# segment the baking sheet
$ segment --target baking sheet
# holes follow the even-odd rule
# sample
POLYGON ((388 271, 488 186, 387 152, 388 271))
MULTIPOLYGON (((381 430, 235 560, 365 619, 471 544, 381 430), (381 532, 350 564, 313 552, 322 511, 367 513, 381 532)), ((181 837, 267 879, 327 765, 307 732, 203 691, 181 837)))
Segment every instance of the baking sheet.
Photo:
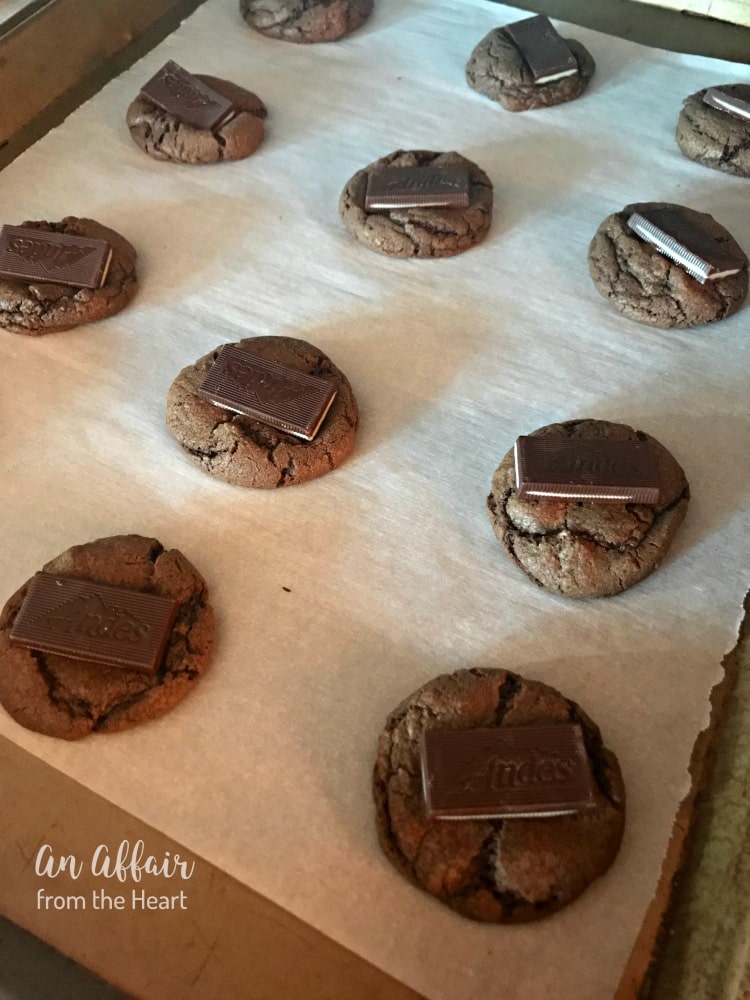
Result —
POLYGON ((750 25, 750 15, 745 0, 638 0, 653 5, 673 9, 680 12, 688 11, 694 14, 742 25, 750 25))
POLYGON ((748 308, 723 323, 681 332, 642 328, 617 315, 594 289, 587 274, 586 246, 602 218, 633 200, 676 200, 711 213, 749 248, 748 183, 682 159, 672 136, 682 97, 703 86, 750 79, 748 67, 657 51, 571 26, 599 64, 587 97, 563 107, 512 116, 468 88, 462 71, 472 47, 493 27, 526 15, 511 8, 465 0, 383 0, 363 30, 336 45, 299 47, 265 39, 244 27, 233 0, 209 0, 182 28, 3 172, 0 199, 2 221, 89 215, 127 235, 139 251, 141 290, 127 311, 94 326, 34 340, 3 333, 0 417, 4 535, 0 563, 7 594, 66 546, 116 532, 141 532, 183 550, 209 580, 219 623, 213 668, 190 698, 157 724, 72 745, 28 733, 0 712, 0 733, 175 839, 428 997, 602 1000, 613 993, 655 887, 677 804, 688 789, 687 762, 725 652, 734 642, 748 578, 748 308), (505 666, 559 687, 592 714, 621 761, 629 797, 625 841, 613 868, 574 905, 539 925, 508 928, 475 926, 404 882, 379 855, 369 785, 376 739, 388 710, 438 672, 473 666, 505 666), (659 438, 685 467, 694 494, 687 517, 661 570, 626 594, 602 601, 571 602, 537 589, 503 556, 483 508, 494 467, 516 437, 550 421, 593 416, 632 423, 659 438), (178 370, 218 344, 254 334, 294 335, 317 343, 348 374, 363 417, 356 452, 341 470, 304 486, 269 493, 245 491, 210 479, 184 457, 164 427, 165 392, 178 370), (396 148, 458 149, 486 169, 496 187, 494 223, 485 244, 452 260, 399 262, 369 252, 350 237, 336 213, 339 191, 355 169, 396 148), (128 101, 167 58, 254 88, 270 107, 266 142, 249 161, 201 168, 156 163, 132 144, 123 120, 128 101))

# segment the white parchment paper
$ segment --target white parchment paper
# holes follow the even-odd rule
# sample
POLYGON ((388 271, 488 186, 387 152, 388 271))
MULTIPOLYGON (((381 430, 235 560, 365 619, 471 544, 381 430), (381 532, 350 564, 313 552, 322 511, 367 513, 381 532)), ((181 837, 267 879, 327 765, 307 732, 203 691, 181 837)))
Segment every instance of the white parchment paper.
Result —
POLYGON ((748 307, 728 321, 684 332, 654 330, 627 322, 599 296, 587 275, 586 248, 601 219, 633 200, 673 200, 710 212, 750 249, 749 182, 703 168, 681 157, 672 135, 683 96, 709 84, 750 80, 748 67, 655 51, 579 28, 566 30, 589 47, 599 66, 588 95, 571 105, 512 115, 467 88, 463 65, 485 32, 524 13, 478 0, 380 0, 371 22, 345 43, 299 47, 265 39, 245 27, 234 0, 210 0, 178 31, 0 174, 0 218, 6 222, 87 214, 125 234, 139 250, 141 288, 130 308, 106 322, 37 339, 1 334, 0 420, 3 533, 0 580, 7 595, 59 550, 104 535, 138 531, 184 551, 209 580, 219 623, 212 671, 185 702, 160 722, 71 745, 26 732, 0 711, 0 733, 172 837, 433 1000, 603 998, 612 995, 654 889, 678 804, 688 789, 687 762, 725 651, 733 645, 748 578, 748 307), (388 710, 437 673, 476 665, 509 667, 559 687, 593 715, 622 764, 629 797, 626 836, 616 863, 577 903, 542 924, 511 928, 474 925, 402 881, 379 854, 369 787, 376 740, 388 710), (600 601, 572 602, 539 590, 509 563, 492 533, 484 507, 492 472, 517 435, 549 422, 586 416, 630 422, 659 438, 683 464, 694 492, 688 515, 661 570, 624 595, 600 601), (163 426, 166 390, 178 370, 218 344, 253 334, 294 335, 317 343, 348 374, 359 400, 362 420, 356 452, 341 470, 304 486, 264 494, 215 482, 186 459, 163 426), (495 184, 493 229, 482 246, 453 259, 403 262, 372 254, 351 238, 337 217, 338 192, 355 169, 398 147, 459 150, 482 166, 495 184), (200 168, 157 163, 131 143, 124 111, 139 87, 167 58, 255 89, 269 105, 268 138, 248 161, 200 168))

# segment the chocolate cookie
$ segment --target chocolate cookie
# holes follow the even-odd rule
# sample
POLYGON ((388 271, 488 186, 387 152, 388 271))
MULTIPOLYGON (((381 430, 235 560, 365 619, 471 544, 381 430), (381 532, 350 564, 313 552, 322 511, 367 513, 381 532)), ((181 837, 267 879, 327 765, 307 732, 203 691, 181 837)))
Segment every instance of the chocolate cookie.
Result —
POLYGON ((748 274, 747 257, 728 231, 708 214, 668 203, 639 203, 626 206, 622 211, 609 216, 601 224, 590 245, 588 253, 589 270, 597 290, 629 319, 661 328, 687 327, 720 320, 736 312, 745 298, 748 290, 748 274), (744 267, 739 273, 702 284, 679 265, 664 255, 629 229, 627 221, 632 213, 641 213, 656 208, 676 208, 688 219, 696 223, 708 234, 744 259, 744 267))
POLYGON ((240 0, 240 12, 248 24, 256 30, 269 37, 299 43, 314 43, 334 41, 356 30, 366 21, 373 9, 373 0, 240 0))
POLYGON ((399 150, 372 163, 355 174, 344 187, 339 202, 339 211, 348 230, 366 247, 386 255, 401 258, 413 257, 432 258, 456 255, 480 243, 488 232, 492 218, 493 188, 488 176, 475 164, 455 152, 405 151, 399 150), (448 165, 464 165, 469 169, 470 199, 468 208, 444 207, 399 208, 382 211, 367 211, 364 206, 368 179, 372 171, 384 167, 440 167, 448 165))
POLYGON ((649 441, 656 450, 661 488, 658 505, 567 500, 555 498, 517 497, 513 448, 507 453, 494 474, 487 504, 493 530, 511 559, 537 584, 560 595, 579 598, 609 596, 623 591, 646 577, 660 565, 686 512, 689 498, 689 488, 683 471, 671 454, 655 439, 626 425, 596 420, 576 420, 542 427, 532 435, 562 435, 584 439, 634 440, 649 441))
POLYGON ((228 81, 208 75, 194 73, 195 77, 232 102, 235 112, 230 119, 213 130, 200 128, 182 122, 174 115, 162 109, 140 93, 128 108, 126 118, 131 136, 138 146, 155 159, 192 164, 205 164, 248 157, 258 148, 264 136, 264 123, 267 113, 264 103, 253 93, 228 81))
MULTIPOLYGON (((706 166, 742 177, 750 177, 750 121, 744 121, 704 103, 703 98, 708 88, 704 88, 684 100, 676 129, 676 138, 680 149, 685 156, 706 166)), ((719 86, 721 90, 750 104, 750 84, 727 84, 719 86)))
POLYGON ((93 732, 115 732, 162 716, 186 696, 208 665, 213 635, 213 614, 205 582, 179 550, 166 550, 157 540, 136 535, 108 537, 68 549, 43 567, 43 571, 175 598, 180 604, 163 659, 157 675, 147 675, 133 670, 87 663, 9 643, 9 633, 32 581, 28 581, 7 601, 0 616, 0 702, 19 724, 44 734, 74 741, 93 732))
POLYGON ((305 374, 321 377, 334 383, 338 392, 329 411, 313 440, 304 440, 248 416, 227 410, 200 397, 197 390, 222 348, 218 348, 181 371, 170 387, 167 403, 166 424, 187 455, 209 474, 232 484, 260 488, 274 488, 301 483, 327 473, 341 464, 353 449, 358 423, 357 403, 348 380, 325 354, 305 341, 286 337, 263 336, 241 340, 236 346, 265 360, 282 364, 305 374))
POLYGON ((579 73, 545 84, 535 84, 532 74, 518 50, 506 35, 503 28, 496 28, 487 34, 473 50, 466 67, 466 77, 470 86, 480 93, 499 103, 507 110, 516 112, 548 107, 576 99, 584 93, 595 71, 595 62, 586 48, 574 39, 564 39, 579 65, 579 73))
POLYGON ((379 740, 373 782, 378 837, 384 853, 401 874, 464 916, 487 922, 516 923, 540 919, 570 903, 612 864, 620 845, 624 828, 625 794, 618 762, 613 753, 604 747, 599 730, 580 707, 549 686, 501 669, 470 669, 436 677, 405 700, 390 714, 379 740), (594 808, 568 815, 539 818, 449 820, 427 819, 420 766, 420 738, 427 729, 478 729, 573 721, 581 726, 594 786, 594 808))
POLYGON ((112 257, 104 286, 96 289, 82 288, 50 283, 32 283, 0 277, 0 326, 12 332, 32 336, 63 331, 113 315, 121 310, 132 298, 137 288, 136 269, 136 252, 132 245, 119 234, 93 220, 69 216, 60 222, 28 221, 21 224, 45 232, 63 233, 75 236, 105 240, 112 248, 112 257))

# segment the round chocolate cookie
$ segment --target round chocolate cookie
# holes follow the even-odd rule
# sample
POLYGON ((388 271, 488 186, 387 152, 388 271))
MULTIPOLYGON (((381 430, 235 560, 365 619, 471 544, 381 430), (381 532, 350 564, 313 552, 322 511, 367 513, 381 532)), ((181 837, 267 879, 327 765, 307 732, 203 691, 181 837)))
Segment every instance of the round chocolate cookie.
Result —
POLYGON ((269 37, 299 43, 317 43, 334 41, 356 30, 366 21, 373 9, 373 0, 240 0, 240 12, 250 27, 269 37))
MULTIPOLYGON (((676 129, 676 138, 680 149, 685 156, 706 166, 742 177, 750 177, 750 121, 744 121, 704 103, 703 96, 709 88, 704 88, 684 100, 676 129)), ((721 91, 750 103, 750 84, 727 84, 720 86, 721 91)))
POLYGON ((602 222, 589 247, 588 256, 590 274, 598 291, 629 319, 661 328, 687 327, 720 320, 736 312, 745 298, 748 290, 748 259, 729 232, 708 214, 670 203, 638 203, 626 206, 622 211, 609 216, 602 222), (631 230, 626 222, 631 214, 662 208, 677 209, 689 220, 697 224, 711 237, 744 260, 744 266, 738 274, 701 283, 631 230))
POLYGON ((237 160, 250 156, 260 146, 264 133, 264 123, 267 113, 264 103, 253 93, 228 81, 208 75, 194 73, 195 77, 232 102, 235 112, 229 120, 214 130, 199 128, 181 121, 171 113, 165 111, 141 94, 128 106, 126 118, 132 138, 138 146, 155 159, 191 164, 207 164, 225 160, 237 160))
POLYGON ((275 428, 252 417, 227 410, 200 397, 196 391, 221 351, 221 346, 182 370, 171 385, 168 395, 166 420, 168 427, 188 456, 209 474, 235 485, 260 488, 274 488, 298 484, 325 474, 340 465, 353 449, 358 423, 358 409, 350 384, 344 375, 323 352, 305 341, 287 337, 263 336, 241 340, 235 346, 265 360, 281 364, 302 373, 329 380, 336 386, 336 396, 318 432, 309 441, 275 428))
POLYGON ((584 93, 595 71, 595 62, 586 48, 574 39, 564 39, 578 63, 579 70, 577 74, 544 84, 535 84, 532 74, 519 52, 501 28, 496 28, 489 32, 473 50, 466 67, 466 78, 472 88, 503 106, 506 110, 517 112, 549 107, 576 99, 584 93))
POLYGON ((112 256, 105 283, 99 289, 79 288, 55 283, 32 283, 0 277, 0 326, 12 332, 32 336, 63 331, 113 315, 118 312, 130 301, 137 289, 136 266, 136 250, 121 235, 91 219, 69 216, 60 222, 28 221, 21 224, 45 232, 61 233, 81 237, 106 240, 112 250, 112 256))
POLYGON ((213 614, 204 580, 179 550, 167 550, 155 539, 134 535, 104 538, 68 549, 43 567, 43 571, 178 599, 179 610, 157 675, 143 674, 134 670, 84 662, 10 643, 9 633, 32 581, 27 581, 7 602, 0 615, 0 702, 17 722, 33 731, 73 741, 94 732, 111 732, 129 728, 163 715, 184 698, 208 666, 213 634, 213 614))
POLYGON ((405 877, 466 917, 487 922, 519 923, 543 918, 570 903, 612 864, 620 845, 624 829, 625 793, 617 758, 603 745, 599 729, 578 706, 549 686, 501 669, 472 669, 439 676, 405 699, 389 716, 379 741, 373 781, 378 838, 385 855, 405 877), (568 815, 530 818, 444 820, 427 817, 421 776, 420 743, 424 731, 528 726, 559 723, 579 723, 593 780, 594 807, 568 815))
POLYGON ((508 451, 494 474, 487 504, 493 530, 511 559, 535 582, 546 589, 565 596, 580 598, 609 596, 625 590, 646 577, 660 565, 686 512, 689 498, 689 488, 683 471, 671 454, 655 439, 626 425, 597 420, 576 420, 542 427, 531 435, 560 435, 582 439, 631 440, 650 441, 656 452, 660 483, 660 497, 657 505, 569 500, 549 497, 517 497, 514 450, 508 451))
POLYGON ((358 171, 346 184, 339 199, 339 211, 346 226, 355 238, 372 250, 397 258, 417 257, 432 258, 456 255, 480 243, 488 232, 492 218, 493 188, 488 176, 475 164, 455 152, 406 151, 398 150, 358 171), (372 211, 365 210, 365 196, 370 172, 385 167, 441 167, 450 165, 467 166, 469 171, 470 202, 468 207, 422 207, 372 211))

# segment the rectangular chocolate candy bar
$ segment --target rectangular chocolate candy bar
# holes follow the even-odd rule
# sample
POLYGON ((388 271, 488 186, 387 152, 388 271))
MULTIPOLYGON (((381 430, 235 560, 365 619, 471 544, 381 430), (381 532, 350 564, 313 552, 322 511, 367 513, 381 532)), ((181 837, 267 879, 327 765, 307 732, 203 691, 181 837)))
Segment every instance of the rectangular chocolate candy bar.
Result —
POLYGON ((703 102, 712 107, 729 114, 742 121, 750 123, 750 102, 728 93, 719 88, 711 88, 706 91, 703 98, 703 102))
POLYGON ((34 577, 9 634, 11 641, 42 652, 56 654, 78 660, 150 674, 157 673, 170 637, 179 602, 171 598, 77 578, 39 572, 34 577))
POLYGON ((538 15, 507 25, 502 29, 504 33, 519 51, 531 72, 536 85, 541 85, 579 73, 578 62, 568 46, 545 15, 538 15))
POLYGON ((677 209, 665 208, 655 208, 641 213, 633 213, 628 220, 628 227, 644 240, 652 244, 660 253, 679 264, 689 274, 702 284, 707 280, 714 280, 736 274, 744 267, 744 260, 725 245, 717 241, 677 209))
POLYGON ((507 817, 524 818, 547 817, 573 813, 594 807, 593 783, 580 725, 561 721, 557 723, 486 729, 427 730, 423 735, 421 748, 423 786, 427 813, 430 818, 451 820, 507 817))
POLYGON ((141 89, 141 94, 163 110, 172 114, 181 121, 202 129, 215 129, 225 122, 234 112, 233 103, 174 62, 170 60, 141 89))
POLYGON ((293 435, 309 440, 314 438, 336 396, 336 387, 326 379, 301 373, 281 364, 263 359, 232 345, 226 345, 222 350, 197 391, 199 396, 223 408, 247 415, 293 435))
POLYGON ((369 176, 365 199, 365 210, 423 207, 448 207, 457 208, 468 207, 470 199, 468 167, 456 165, 447 165, 443 167, 386 167, 373 171, 369 176))
POLYGON ((0 233, 0 276, 30 283, 48 283, 95 289, 101 287, 105 282, 113 252, 106 241, 37 229, 32 227, 4 225, 0 233))
POLYGON ((636 440, 584 439, 550 435, 546 436, 520 436, 515 443, 515 472, 518 497, 543 497, 610 502, 626 502, 654 505, 659 503, 660 479, 658 460, 650 441, 636 440))

